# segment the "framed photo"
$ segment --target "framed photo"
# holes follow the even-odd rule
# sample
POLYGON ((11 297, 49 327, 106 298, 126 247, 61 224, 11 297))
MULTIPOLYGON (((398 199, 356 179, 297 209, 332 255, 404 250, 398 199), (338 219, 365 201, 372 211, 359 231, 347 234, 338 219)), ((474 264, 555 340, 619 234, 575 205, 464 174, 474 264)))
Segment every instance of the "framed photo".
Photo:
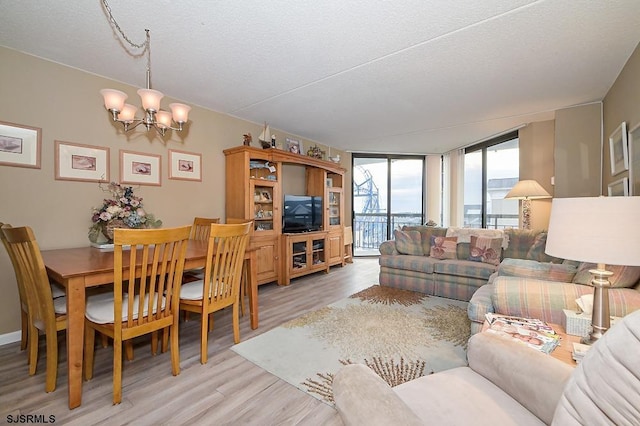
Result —
POLYGON ((286 138, 286 150, 292 153, 298 154, 302 154, 303 148, 301 142, 297 140, 290 138, 286 138))
POLYGON ((55 180, 62 180, 80 181, 97 182, 110 182, 110 149, 107 147, 103 147, 72 143, 56 140, 55 143, 55 180))
POLYGON ((187 152, 175 150, 169 150, 169 179, 180 180, 202 181, 201 158, 201 154, 187 152))
POLYGON ((23 125, 0 121, 0 165, 41 169, 41 129, 23 125))
POLYGON ((611 170, 612 176, 620 173, 623 171, 628 170, 628 155, 627 132, 626 122, 622 122, 620 126, 609 136, 610 150, 611 170))
POLYGON ((608 196, 629 196, 628 183, 628 179, 626 177, 613 182, 608 185, 608 196))
POLYGON ((134 184, 156 186, 161 186, 161 156, 152 154, 120 150, 120 182, 126 184, 134 184))
POLYGON ((634 196, 640 195, 640 122, 629 131, 628 151, 629 155, 629 195, 634 196))

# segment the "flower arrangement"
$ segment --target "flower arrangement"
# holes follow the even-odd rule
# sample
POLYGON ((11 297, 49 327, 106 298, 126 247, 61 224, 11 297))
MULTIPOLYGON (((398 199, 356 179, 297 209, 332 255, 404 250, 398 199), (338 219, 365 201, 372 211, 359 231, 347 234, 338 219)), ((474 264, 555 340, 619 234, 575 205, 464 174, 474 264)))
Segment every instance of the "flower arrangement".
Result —
POLYGON ((93 223, 89 230, 89 240, 94 243, 97 242, 99 235, 103 234, 110 243, 113 239, 113 228, 155 228, 162 225, 162 221, 155 219, 153 215, 148 213, 143 209, 142 198, 134 195, 132 187, 127 187, 115 182, 110 182, 105 190, 100 184, 100 188, 104 191, 110 193, 112 198, 104 200, 101 207, 94 207, 92 210, 93 214, 91 219, 93 223))

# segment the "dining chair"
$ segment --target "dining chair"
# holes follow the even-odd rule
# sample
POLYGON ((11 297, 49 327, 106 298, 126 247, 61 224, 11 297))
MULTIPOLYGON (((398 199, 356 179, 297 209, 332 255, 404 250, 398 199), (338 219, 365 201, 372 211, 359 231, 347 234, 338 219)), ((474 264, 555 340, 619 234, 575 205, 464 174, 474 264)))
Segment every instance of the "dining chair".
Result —
POLYGON ((190 236, 190 239, 202 241, 207 241, 208 239, 211 228, 210 226, 213 222, 214 224, 220 223, 220 218, 211 218, 195 217, 193 223, 190 236))
POLYGON ((27 320, 28 330, 27 334, 29 355, 29 374, 34 375, 37 369, 39 330, 45 332, 46 342, 46 375, 45 392, 51 392, 56 389, 58 354, 58 331, 65 330, 67 325, 66 312, 66 298, 53 298, 50 284, 38 244, 31 228, 27 227, 11 227, 5 224, 2 228, 3 239, 12 259, 15 263, 17 281, 22 287, 27 306, 27 320))
POLYGON ((239 343, 240 339, 239 328, 239 291, 243 266, 243 259, 249 236, 251 222, 239 224, 211 224, 204 279, 184 284, 181 289, 180 298, 180 310, 199 313, 201 318, 201 363, 205 365, 207 361, 209 322, 209 314, 232 305, 234 343, 239 343))
POLYGON ((122 397, 122 344, 136 337, 156 332, 160 330, 169 329, 172 372, 174 376, 180 373, 178 338, 178 329, 179 297, 184 269, 185 257, 191 226, 185 226, 176 228, 152 229, 114 229, 114 281, 113 292, 108 298, 89 296, 86 303, 85 326, 85 365, 84 374, 86 381, 93 377, 95 332, 98 331, 112 338, 114 351, 113 368, 113 404, 120 404, 122 397))
MULTIPOLYGON (((249 290, 248 261, 249 260, 245 260, 243 264, 242 276, 242 280, 240 288, 240 300, 241 316, 245 316, 245 302, 246 296, 249 290)), ((250 245, 251 239, 254 233, 254 225, 253 220, 249 220, 238 218, 229 217, 225 220, 227 224, 237 224, 251 222, 250 233, 250 238, 247 244, 250 245)))

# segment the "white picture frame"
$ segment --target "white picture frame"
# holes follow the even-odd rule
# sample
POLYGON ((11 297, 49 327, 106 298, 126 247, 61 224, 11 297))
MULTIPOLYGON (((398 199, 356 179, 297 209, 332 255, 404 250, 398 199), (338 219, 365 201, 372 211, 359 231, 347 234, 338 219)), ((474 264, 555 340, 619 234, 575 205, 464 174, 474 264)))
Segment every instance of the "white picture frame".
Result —
POLYGON ((169 150, 169 179, 177 180, 198 181, 202 181, 202 158, 201 154, 176 150, 169 150))
POLYGON ((42 132, 40 128, 7 122, 0 121, 0 165, 7 166, 30 168, 41 169, 41 146, 42 132))
POLYGON ((628 157, 628 148, 627 127, 626 122, 623 121, 609 137, 610 151, 611 175, 614 176, 626 170, 629 168, 628 157))
POLYGON ((303 152, 303 148, 302 143, 298 140, 290 138, 286 138, 286 150, 291 153, 298 154, 302 154, 303 152))
POLYGON ((161 186, 161 156, 152 154, 139 152, 120 150, 120 183, 125 184, 132 184, 154 186, 161 186))
POLYGON ((629 171, 629 196, 640 196, 640 123, 639 123, 629 130, 628 137, 629 171))
POLYGON ((92 182, 109 182, 110 178, 110 149, 106 147, 88 145, 55 140, 55 180, 79 181, 92 182))
POLYGON ((610 183, 608 186, 608 196, 629 196, 629 182, 627 177, 625 177, 610 183))

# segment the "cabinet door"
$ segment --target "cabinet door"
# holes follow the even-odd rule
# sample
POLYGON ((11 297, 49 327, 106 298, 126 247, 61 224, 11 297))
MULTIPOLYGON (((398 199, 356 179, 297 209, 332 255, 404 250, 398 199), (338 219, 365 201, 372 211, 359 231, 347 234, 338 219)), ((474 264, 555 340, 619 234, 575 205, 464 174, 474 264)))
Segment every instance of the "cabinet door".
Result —
POLYGON ((343 200, 342 189, 328 188, 327 192, 328 194, 328 225, 330 229, 342 226, 342 218, 343 200))
POLYGON ((251 195, 253 198, 250 204, 250 212, 254 221, 254 230, 256 234, 275 235, 280 232, 279 197, 277 185, 273 182, 257 180, 251 180, 251 195))
POLYGON ((279 274, 278 269, 279 261, 278 263, 279 256, 278 239, 277 238, 256 240, 254 245, 258 248, 256 253, 257 263, 257 273, 258 283, 261 284, 279 280, 278 279, 279 274))
POLYGON ((343 264, 343 248, 342 235, 338 233, 331 232, 328 238, 328 254, 329 258, 328 260, 330 265, 343 264))

